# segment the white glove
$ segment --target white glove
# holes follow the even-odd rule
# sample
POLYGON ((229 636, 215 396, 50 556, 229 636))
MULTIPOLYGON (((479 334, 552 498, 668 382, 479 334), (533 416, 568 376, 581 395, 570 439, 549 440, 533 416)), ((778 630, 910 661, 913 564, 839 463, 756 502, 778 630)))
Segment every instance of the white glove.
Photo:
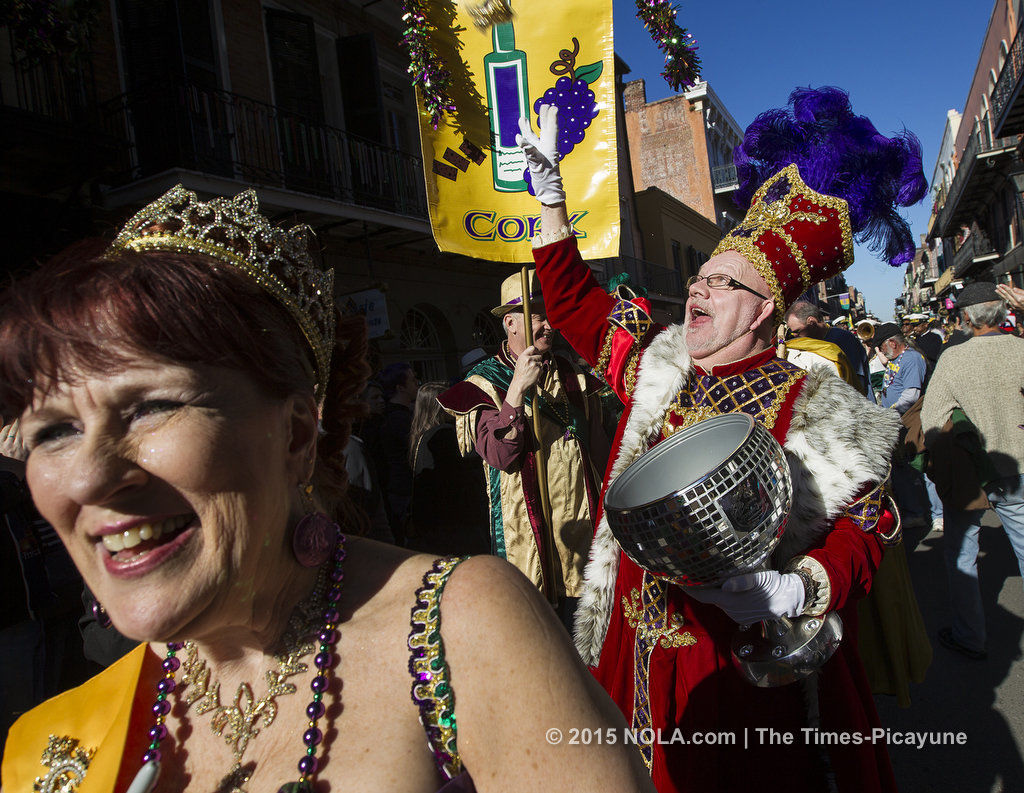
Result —
POLYGON ((765 619, 800 616, 804 608, 806 595, 803 581, 796 573, 783 574, 773 570, 768 570, 736 576, 725 581, 721 588, 686 590, 689 595, 702 602, 717 605, 739 624, 748 624, 765 619))
POLYGON ((520 116, 519 123, 520 133, 516 137, 516 142, 525 154, 535 196, 543 204, 551 206, 564 203, 565 195, 559 168, 557 106, 542 104, 539 108, 539 135, 533 132, 529 119, 520 116))

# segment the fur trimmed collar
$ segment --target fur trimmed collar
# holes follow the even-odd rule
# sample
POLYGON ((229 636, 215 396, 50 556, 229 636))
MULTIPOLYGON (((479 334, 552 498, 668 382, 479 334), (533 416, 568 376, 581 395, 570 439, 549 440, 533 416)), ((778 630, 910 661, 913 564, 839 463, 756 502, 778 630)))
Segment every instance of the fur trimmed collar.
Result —
MULTIPOLYGON (((828 371, 809 372, 793 405, 793 415, 784 446, 793 478, 794 505, 787 530, 774 555, 776 563, 783 562, 819 541, 841 511, 867 483, 883 481, 888 472, 890 456, 899 432, 899 416, 893 411, 875 406, 849 385, 828 371)), ((609 484, 659 438, 669 404, 685 385, 693 367, 681 325, 671 325, 656 336, 642 355, 624 429, 608 479, 609 484)), ((583 661, 596 667, 612 613, 620 553, 602 509, 586 569, 583 588, 575 619, 575 643, 583 661)))

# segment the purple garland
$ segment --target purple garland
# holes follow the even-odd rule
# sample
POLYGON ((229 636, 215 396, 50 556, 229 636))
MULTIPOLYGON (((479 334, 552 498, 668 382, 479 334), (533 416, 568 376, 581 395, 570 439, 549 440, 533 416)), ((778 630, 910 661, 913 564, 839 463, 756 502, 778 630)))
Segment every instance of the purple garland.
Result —
POLYGON ((696 53, 698 43, 684 28, 680 28, 676 21, 677 10, 669 0, 636 0, 637 15, 651 34, 652 39, 665 54, 665 68, 662 75, 675 92, 690 87, 700 80, 700 59, 696 53))
POLYGON ((413 76, 413 84, 419 88, 426 111, 430 116, 431 125, 436 130, 446 114, 454 112, 455 106, 450 96, 451 74, 430 43, 433 28, 426 19, 425 10, 426 3, 422 0, 403 0, 403 21, 405 28, 402 39, 409 53, 410 61, 408 72, 413 76))

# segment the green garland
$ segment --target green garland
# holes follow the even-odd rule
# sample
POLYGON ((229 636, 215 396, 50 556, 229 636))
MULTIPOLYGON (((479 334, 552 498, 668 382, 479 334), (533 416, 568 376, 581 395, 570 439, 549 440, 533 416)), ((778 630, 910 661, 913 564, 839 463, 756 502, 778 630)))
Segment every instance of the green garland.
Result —
POLYGON ((636 0, 637 16, 644 24, 656 44, 665 54, 666 67, 662 74, 670 86, 676 91, 691 86, 700 80, 700 59, 697 54, 697 42, 686 29, 679 26, 676 21, 677 10, 669 0, 636 0))
MULTIPOLYGON (((422 97, 425 110, 435 131, 446 114, 454 113, 455 107, 451 95, 452 75, 430 41, 435 27, 428 22, 426 14, 427 0, 403 0, 403 22, 405 26, 402 39, 410 58, 409 72, 422 97)), ((694 85, 700 78, 700 60, 696 53, 698 43, 684 28, 680 28, 676 21, 677 10, 669 0, 636 0, 637 15, 651 34, 653 40, 665 54, 666 65, 663 77, 675 91, 694 85)))
POLYGON ((402 21, 405 25, 402 40, 408 50, 410 59, 409 72, 413 78, 413 83, 419 90, 432 126, 436 130, 446 114, 454 113, 455 107, 450 95, 451 85, 451 74, 431 44, 432 25, 428 23, 426 16, 426 3, 422 0, 404 0, 402 21))

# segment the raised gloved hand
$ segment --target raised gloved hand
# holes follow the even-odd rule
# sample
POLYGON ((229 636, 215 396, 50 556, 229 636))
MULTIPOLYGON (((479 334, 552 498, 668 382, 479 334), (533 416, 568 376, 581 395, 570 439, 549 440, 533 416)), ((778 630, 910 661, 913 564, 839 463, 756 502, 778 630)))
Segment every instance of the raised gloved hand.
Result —
POLYGON ((534 132, 528 119, 524 117, 519 118, 520 133, 516 137, 516 143, 522 150, 526 157, 535 196, 542 204, 553 206, 565 202, 565 195, 559 168, 557 106, 541 104, 538 111, 540 125, 538 133, 534 132))
POLYGON ((721 588, 687 590, 688 594, 701 602, 717 605, 739 624, 749 624, 760 620, 799 616, 804 609, 806 593, 802 579, 795 573, 783 573, 773 570, 768 570, 736 576, 725 581, 721 588))

